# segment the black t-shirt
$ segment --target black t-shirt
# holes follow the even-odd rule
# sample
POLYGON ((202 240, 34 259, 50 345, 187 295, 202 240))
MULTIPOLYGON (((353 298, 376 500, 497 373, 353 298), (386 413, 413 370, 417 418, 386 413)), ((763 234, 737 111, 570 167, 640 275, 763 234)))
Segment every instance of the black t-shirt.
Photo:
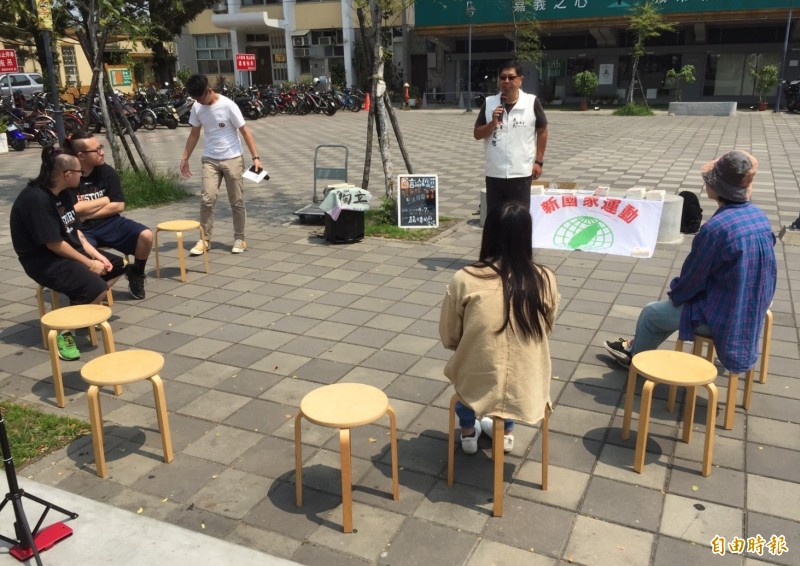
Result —
MULTIPOLYGON (((544 112, 543 107, 538 96, 535 97, 533 106, 535 117, 535 129, 545 128, 548 124, 546 116, 544 112)), ((479 127, 487 124, 487 121, 485 113, 485 103, 483 104, 479 112, 475 123, 475 127, 479 127)), ((505 106, 507 113, 511 111, 516 104, 516 103, 506 103, 505 106)))
POLYGON ((12 206, 10 217, 10 230, 14 249, 26 270, 37 270, 38 267, 51 261, 58 256, 46 247, 47 243, 65 241, 83 254, 83 249, 76 231, 82 227, 74 208, 75 197, 70 189, 65 189, 56 196, 51 191, 36 184, 29 184, 20 193, 12 206))
MULTIPOLYGON (((76 191, 78 201, 89 200, 95 200, 107 196, 111 202, 125 202, 124 194, 122 190, 120 178, 116 171, 109 164, 104 164, 98 167, 95 167, 90 175, 86 177, 82 177, 79 185, 76 191)), ((85 220, 83 223, 87 229, 94 228, 102 224, 112 217, 99 219, 85 220)))

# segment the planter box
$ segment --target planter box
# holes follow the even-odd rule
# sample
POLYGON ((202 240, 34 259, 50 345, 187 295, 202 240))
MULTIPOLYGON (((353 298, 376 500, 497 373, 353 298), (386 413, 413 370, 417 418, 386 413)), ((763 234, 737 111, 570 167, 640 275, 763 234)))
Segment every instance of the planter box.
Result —
POLYGON ((708 116, 731 116, 736 114, 737 106, 737 102, 670 102, 668 112, 671 115, 708 116))

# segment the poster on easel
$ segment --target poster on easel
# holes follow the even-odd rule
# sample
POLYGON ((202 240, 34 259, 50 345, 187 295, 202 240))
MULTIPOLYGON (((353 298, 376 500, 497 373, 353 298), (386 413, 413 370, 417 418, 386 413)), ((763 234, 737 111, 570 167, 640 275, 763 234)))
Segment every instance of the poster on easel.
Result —
POLYGON ((438 228, 439 223, 438 206, 438 176, 427 174, 410 174, 408 175, 398 175, 397 181, 398 195, 397 201, 398 217, 398 226, 402 228, 438 228))

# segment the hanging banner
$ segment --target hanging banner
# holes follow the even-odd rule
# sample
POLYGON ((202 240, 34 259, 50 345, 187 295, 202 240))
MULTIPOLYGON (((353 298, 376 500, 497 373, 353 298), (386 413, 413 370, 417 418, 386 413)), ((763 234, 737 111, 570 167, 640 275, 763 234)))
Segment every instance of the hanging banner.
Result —
POLYGON ((661 200, 636 200, 594 195, 591 191, 581 192, 548 191, 543 194, 531 196, 531 212, 533 220, 533 247, 566 250, 580 250, 589 252, 647 258, 652 257, 655 250, 663 205, 661 200))
POLYGON ((37 9, 38 23, 38 30, 52 30, 53 28, 51 0, 36 0, 35 4, 37 9))

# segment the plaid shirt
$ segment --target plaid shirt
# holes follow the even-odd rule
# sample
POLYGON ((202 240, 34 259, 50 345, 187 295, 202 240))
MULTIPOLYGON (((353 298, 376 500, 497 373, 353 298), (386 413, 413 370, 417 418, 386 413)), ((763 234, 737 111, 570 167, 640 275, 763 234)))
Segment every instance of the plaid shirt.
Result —
POLYGON ((745 372, 755 365, 758 355, 758 338, 768 308, 775 292, 777 271, 774 249, 775 237, 765 214, 749 202, 729 205, 719 209, 702 227, 694 239, 691 250, 682 267, 680 276, 671 281, 669 296, 675 305, 684 304, 680 322, 679 337, 684 340, 693 340, 695 327, 704 322, 710 327, 719 358, 726 369, 733 372, 745 372))

